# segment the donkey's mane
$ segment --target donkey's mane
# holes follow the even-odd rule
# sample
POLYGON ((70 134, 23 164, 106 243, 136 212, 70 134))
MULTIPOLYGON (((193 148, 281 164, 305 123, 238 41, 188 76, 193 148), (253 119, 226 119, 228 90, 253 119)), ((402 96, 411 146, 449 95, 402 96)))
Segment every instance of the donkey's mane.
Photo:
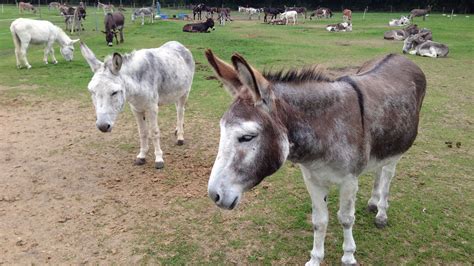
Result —
POLYGON ((298 69, 289 69, 287 70, 283 69, 276 71, 270 71, 264 70, 263 75, 266 79, 272 82, 295 83, 301 83, 313 81, 322 82, 329 82, 333 81, 325 72, 323 68, 319 65, 313 65, 309 66, 306 66, 302 68, 298 69))

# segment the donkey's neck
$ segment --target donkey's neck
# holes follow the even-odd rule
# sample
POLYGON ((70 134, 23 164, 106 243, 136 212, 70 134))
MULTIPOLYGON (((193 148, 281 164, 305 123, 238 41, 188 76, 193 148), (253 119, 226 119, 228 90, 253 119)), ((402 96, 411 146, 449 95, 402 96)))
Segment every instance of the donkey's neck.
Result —
POLYGON ((57 32, 56 36, 56 40, 60 46, 64 46, 70 43, 71 41, 70 37, 60 28, 56 26, 57 32))
POLYGON ((296 86, 283 84, 275 84, 274 91, 277 101, 278 116, 287 129, 290 146, 290 152, 287 159, 294 162, 298 163, 320 159, 324 156, 324 148, 330 138, 331 127, 335 127, 335 119, 334 114, 345 111, 343 104, 353 100, 357 105, 357 99, 347 99, 355 97, 353 92, 346 82, 318 82, 318 83, 304 84, 296 86))

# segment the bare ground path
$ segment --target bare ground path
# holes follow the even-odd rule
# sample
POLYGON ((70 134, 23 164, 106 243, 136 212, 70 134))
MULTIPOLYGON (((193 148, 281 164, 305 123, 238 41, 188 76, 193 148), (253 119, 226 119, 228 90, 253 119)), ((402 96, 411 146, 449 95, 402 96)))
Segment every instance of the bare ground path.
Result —
MULTIPOLYGON (((0 264, 25 263, 93 263, 101 260, 132 263, 141 261, 144 255, 134 249, 138 243, 141 228, 147 225, 160 223, 164 229, 187 218, 177 214, 181 211, 176 200, 198 200, 206 198, 207 179, 212 163, 216 140, 210 141, 211 145, 200 142, 200 121, 186 116, 186 129, 195 128, 195 132, 186 132, 186 145, 182 147, 175 146, 173 132, 174 120, 160 122, 162 131, 162 146, 165 153, 165 171, 158 171, 152 168, 153 155, 149 154, 149 161, 145 166, 139 167, 132 164, 135 154, 138 150, 138 137, 133 119, 130 114, 122 114, 112 134, 102 134, 94 128, 95 116, 92 105, 73 101, 63 102, 28 98, 20 96, 13 98, 0 97, 0 254, 0 264), (161 219, 163 214, 167 214, 166 221, 161 219)), ((211 204, 207 204, 209 210, 216 208, 211 204)))

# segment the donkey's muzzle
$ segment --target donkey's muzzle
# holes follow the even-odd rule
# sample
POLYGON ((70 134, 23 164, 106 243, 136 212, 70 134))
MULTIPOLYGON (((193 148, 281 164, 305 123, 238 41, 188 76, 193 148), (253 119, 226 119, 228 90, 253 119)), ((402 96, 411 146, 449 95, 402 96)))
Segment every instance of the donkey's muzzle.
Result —
POLYGON ((220 193, 214 190, 209 190, 208 192, 209 196, 214 202, 217 206, 224 209, 231 210, 235 208, 239 202, 239 195, 236 193, 229 193, 230 191, 220 193))
POLYGON ((112 129, 111 125, 107 123, 100 123, 102 124, 97 124, 97 128, 102 132, 107 133, 105 132, 110 132, 112 129))

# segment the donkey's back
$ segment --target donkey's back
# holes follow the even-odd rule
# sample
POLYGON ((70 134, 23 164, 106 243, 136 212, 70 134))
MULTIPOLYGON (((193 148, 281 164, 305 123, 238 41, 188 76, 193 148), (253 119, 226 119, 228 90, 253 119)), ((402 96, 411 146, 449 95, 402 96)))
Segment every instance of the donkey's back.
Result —
POLYGON ((382 160, 389 157, 399 155, 408 150, 416 138, 420 111, 426 88, 426 79, 424 74, 418 66, 403 56, 399 55, 391 54, 381 58, 370 61, 365 64, 361 67, 356 75, 340 78, 349 82, 356 90, 360 90, 363 97, 364 120, 365 126, 365 133, 368 134, 370 145, 370 159, 382 160))
POLYGON ((154 86, 157 90, 160 104, 175 102, 176 99, 183 95, 183 91, 181 90, 187 90, 184 94, 188 94, 190 90, 195 68, 195 64, 191 52, 181 44, 175 41, 171 41, 158 48, 136 51, 143 54, 143 60, 138 56, 136 64, 147 64, 150 71, 149 75, 151 80, 153 80, 154 86))

